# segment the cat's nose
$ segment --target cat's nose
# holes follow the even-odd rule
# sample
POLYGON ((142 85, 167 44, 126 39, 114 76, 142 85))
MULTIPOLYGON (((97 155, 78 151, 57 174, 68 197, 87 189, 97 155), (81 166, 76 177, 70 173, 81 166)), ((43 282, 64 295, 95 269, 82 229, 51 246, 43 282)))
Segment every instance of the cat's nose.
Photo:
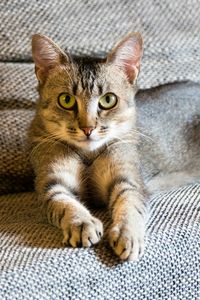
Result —
POLYGON ((91 127, 86 127, 80 128, 84 133, 87 137, 89 137, 94 129, 94 127, 90 126, 91 127))

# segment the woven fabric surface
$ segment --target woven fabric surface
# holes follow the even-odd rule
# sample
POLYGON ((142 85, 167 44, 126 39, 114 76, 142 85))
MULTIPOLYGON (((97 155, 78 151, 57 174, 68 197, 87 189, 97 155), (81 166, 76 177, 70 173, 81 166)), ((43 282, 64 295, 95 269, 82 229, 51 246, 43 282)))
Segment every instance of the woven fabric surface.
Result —
MULTIPOLYGON (((79 1, 75 0, 35 0, 31 1, 19 0, 0 0, 0 61, 13 61, 18 62, 31 60, 31 50, 30 45, 31 35, 38 32, 48 35, 53 39, 63 48, 75 54, 81 55, 104 56, 120 38, 131 31, 140 31, 144 37, 145 46, 144 55, 139 83, 141 88, 148 88, 170 82, 186 80, 200 81, 200 4, 199 0, 179 0, 175 1, 169 0, 164 1, 152 0, 147 1, 143 0, 139 1, 133 0, 97 0, 91 1, 83 0, 79 1)), ((17 65, 12 77, 7 79, 11 84, 14 83, 14 78, 19 74, 17 65)), ((0 70, 4 74, 4 68, 0 70)))
POLYGON ((37 83, 33 64, 21 63, 6 63, 0 62, 0 109, 11 108, 11 109, 18 108, 24 108, 26 109, 31 108, 36 101, 38 97, 37 88, 37 83))
MULTIPOLYGON (((200 219, 200 185, 196 184, 166 193, 156 195, 150 199, 149 204, 151 214, 148 225, 148 234, 146 238, 146 249, 144 257, 136 263, 130 262, 121 263, 114 255, 104 239, 97 247, 89 249, 83 249, 61 248, 61 233, 58 229, 48 225, 42 217, 34 193, 29 193, 0 196, 0 268, 1 272, 0 281, 0 298, 10 300, 33 299, 100 300, 139 300, 143 299, 154 300, 158 299, 163 300, 198 300, 200 295, 199 281, 200 219)), ((96 216, 101 218, 105 225, 109 225, 109 220, 105 211, 95 212, 96 216)))
POLYGON ((33 186, 33 174, 32 169, 29 162, 29 155, 27 141, 27 130, 33 117, 34 112, 32 110, 20 109, 6 109, 4 110, 0 110, 0 176, 0 194, 6 194, 4 193, 23 191, 30 190, 33 186))

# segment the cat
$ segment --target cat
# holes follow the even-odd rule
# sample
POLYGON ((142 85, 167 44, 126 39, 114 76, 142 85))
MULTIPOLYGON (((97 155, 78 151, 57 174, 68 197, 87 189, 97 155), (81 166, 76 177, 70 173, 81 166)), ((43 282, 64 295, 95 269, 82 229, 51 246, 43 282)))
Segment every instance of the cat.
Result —
POLYGON ((95 204, 107 205, 111 216, 111 223, 108 233, 109 243, 117 256, 122 260, 136 260, 144 254, 144 241, 147 215, 146 194, 144 184, 140 172, 140 164, 138 152, 138 136, 136 126, 137 117, 134 97, 137 89, 136 83, 139 72, 143 49, 143 41, 140 33, 130 33, 115 46, 105 59, 93 59, 86 57, 79 58, 64 52, 48 37, 38 34, 32 36, 32 50, 38 84, 39 98, 37 105, 36 114, 30 128, 29 134, 31 149, 31 161, 36 176, 35 185, 38 196, 45 210, 48 222, 63 230, 63 244, 75 247, 89 247, 99 242, 103 235, 103 227, 102 222, 92 215, 85 204, 88 198, 95 204))

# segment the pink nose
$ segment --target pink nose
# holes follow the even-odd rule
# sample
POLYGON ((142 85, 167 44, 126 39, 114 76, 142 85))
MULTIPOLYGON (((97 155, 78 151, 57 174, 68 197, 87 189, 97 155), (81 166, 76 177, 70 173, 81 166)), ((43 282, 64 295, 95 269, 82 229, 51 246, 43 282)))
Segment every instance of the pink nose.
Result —
POLYGON ((88 137, 89 137, 94 129, 94 127, 84 127, 80 129, 83 130, 85 135, 88 137))

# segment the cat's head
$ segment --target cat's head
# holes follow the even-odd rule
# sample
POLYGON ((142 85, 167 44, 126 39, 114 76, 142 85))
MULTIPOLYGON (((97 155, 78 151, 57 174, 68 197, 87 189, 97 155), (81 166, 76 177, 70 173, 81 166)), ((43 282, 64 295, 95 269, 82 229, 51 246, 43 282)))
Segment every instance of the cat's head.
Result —
POLYGON ((39 82, 39 89, 40 97, 37 113, 40 121, 48 134, 56 138, 74 145, 85 150, 95 150, 105 144, 114 139, 121 139, 131 133, 134 128, 136 119, 134 98, 136 90, 135 83, 139 72, 142 53, 142 36, 138 33, 132 33, 127 36, 108 54, 107 58, 103 60, 84 58, 77 58, 63 52, 52 40, 45 36, 38 34, 34 35, 32 39, 32 49, 35 66, 36 75, 39 82))

